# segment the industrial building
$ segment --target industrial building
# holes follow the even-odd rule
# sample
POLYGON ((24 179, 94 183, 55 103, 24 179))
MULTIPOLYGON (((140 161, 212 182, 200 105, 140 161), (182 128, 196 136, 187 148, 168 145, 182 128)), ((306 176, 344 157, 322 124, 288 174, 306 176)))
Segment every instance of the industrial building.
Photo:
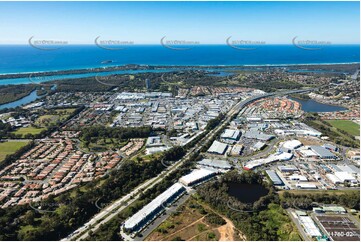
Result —
POLYGON ((282 172, 293 172, 298 171, 298 168, 294 165, 289 165, 285 166, 278 166, 278 170, 282 172))
POLYGON ((311 237, 321 237, 322 235, 319 229, 314 222, 311 217, 307 216, 298 216, 298 218, 302 227, 303 227, 306 233, 311 237))
POLYGON ((289 180, 303 182, 307 182, 308 180, 305 176, 298 174, 293 174, 287 178, 291 179, 289 180))
POLYGON ((255 143, 250 149, 254 151, 258 151, 263 149, 266 145, 264 142, 259 141, 255 143))
POLYGON ((160 136, 151 136, 153 137, 148 137, 147 141, 146 142, 146 147, 150 147, 163 146, 163 144, 160 136))
POLYGON ((228 145, 220 142, 218 141, 214 141, 210 148, 208 150, 209 153, 218 154, 223 155, 226 151, 228 147, 228 145))
POLYGON ((237 141, 239 139, 240 135, 241 134, 239 130, 225 129, 221 136, 221 139, 232 141, 237 141))
POLYGON ((359 183, 358 182, 356 178, 351 174, 347 172, 335 172, 334 175, 342 182, 340 183, 349 182, 355 184, 359 183))
POLYGON ((355 176, 359 176, 360 172, 360 169, 353 165, 339 165, 337 166, 339 170, 339 171, 346 172, 347 172, 355 176))
POLYGON ((278 175, 274 170, 266 170, 266 173, 273 183, 275 185, 282 185, 284 184, 280 177, 278 175))
POLYGON ((235 144, 232 148, 230 154, 233 156, 237 156, 241 154, 244 147, 242 144, 235 144))
POLYGON ((244 137, 250 139, 255 139, 263 141, 268 141, 276 137, 273 135, 269 135, 262 132, 257 131, 253 130, 249 130, 251 131, 247 131, 244 133, 244 137))
POLYGON ((177 199, 181 195, 186 191, 185 187, 179 183, 176 183, 173 185, 145 206, 131 217, 124 222, 123 227, 125 231, 130 232, 138 231, 141 229, 151 221, 161 212, 164 210, 166 205, 171 203, 177 199))
POLYGON ((348 212, 341 206, 327 205, 326 205, 325 206, 313 208, 313 211, 317 213, 329 213, 344 214, 348 212))
POLYGON ((296 187, 300 189, 317 189, 317 186, 315 184, 305 183, 300 183, 296 184, 296 187))
POLYGON ((292 159, 293 155, 294 154, 283 152, 278 152, 274 154, 273 154, 266 158, 260 159, 255 160, 247 162, 247 164, 243 167, 245 170, 249 170, 255 168, 259 166, 268 164, 273 162, 280 161, 286 161, 292 159))
POLYGON ((339 159, 338 158, 338 157, 327 149, 321 146, 311 145, 310 148, 313 152, 315 152, 320 159, 331 160, 339 159))
POLYGON ((321 147, 323 147, 331 151, 337 152, 338 150, 337 146, 335 146, 331 144, 325 144, 321 147))
POLYGON ((300 141, 296 140, 288 140, 290 141, 285 141, 282 146, 281 149, 282 151, 287 152, 291 152, 298 148, 302 146, 302 143, 300 141))
POLYGON ((303 149, 298 150, 298 151, 303 158, 318 158, 318 155, 313 151, 309 149, 305 149, 307 148, 303 149))
POLYGON ((218 169, 228 170, 232 168, 232 166, 227 162, 229 161, 223 160, 217 160, 207 159, 203 159, 203 160, 198 162, 199 165, 213 168, 218 169))
POLYGON ((196 185, 196 184, 206 180, 216 175, 216 172, 211 170, 205 169, 198 169, 194 170, 190 173, 189 174, 184 176, 179 179, 179 182, 186 186, 191 186, 196 185))
POLYGON ((319 137, 323 134, 322 133, 315 130, 311 130, 295 129, 284 130, 278 129, 276 129, 274 130, 275 134, 280 135, 289 135, 306 136, 310 136, 319 137))
POLYGON ((333 174, 329 174, 331 173, 327 174, 326 175, 327 179, 331 181, 334 185, 340 184, 342 183, 340 179, 333 174))

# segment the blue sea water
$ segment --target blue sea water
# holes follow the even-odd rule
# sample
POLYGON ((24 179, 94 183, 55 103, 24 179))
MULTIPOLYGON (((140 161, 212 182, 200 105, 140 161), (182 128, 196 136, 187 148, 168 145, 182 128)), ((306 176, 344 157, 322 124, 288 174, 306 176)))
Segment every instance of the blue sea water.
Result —
POLYGON ((225 45, 199 45, 187 50, 174 50, 166 48, 160 45, 134 45, 122 50, 108 50, 100 48, 94 45, 68 45, 56 50, 47 51, 34 48, 29 45, 0 45, 0 74, 11 73, 36 72, 101 67, 114 65, 137 64, 160 65, 280 65, 303 64, 323 64, 360 62, 360 49, 359 45, 329 45, 317 50, 307 50, 298 48, 293 45, 265 45, 253 50, 238 50, 225 45), (110 60, 114 63, 106 64, 101 64, 106 60, 110 60))

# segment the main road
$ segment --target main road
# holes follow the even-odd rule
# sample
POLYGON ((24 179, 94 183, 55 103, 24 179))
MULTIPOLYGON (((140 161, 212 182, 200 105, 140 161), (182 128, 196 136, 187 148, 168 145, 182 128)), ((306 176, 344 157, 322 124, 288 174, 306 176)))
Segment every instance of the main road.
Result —
POLYGON ((215 138, 215 135, 229 123, 234 115, 238 113, 249 104, 262 98, 278 95, 286 95, 294 93, 307 92, 314 89, 306 89, 304 90, 298 90, 285 92, 269 93, 255 96, 239 102, 229 110, 224 119, 219 125, 209 132, 209 134, 198 142, 195 146, 190 149, 183 158, 175 162, 169 166, 157 176, 146 181, 137 187, 130 193, 117 200, 97 214, 81 227, 62 240, 62 241, 73 240, 85 240, 88 236, 87 231, 91 229, 93 231, 98 230, 101 225, 107 223, 130 204, 138 199, 141 191, 145 191, 153 187, 157 184, 162 181, 162 179, 177 169, 192 155, 198 152, 211 140, 215 138))

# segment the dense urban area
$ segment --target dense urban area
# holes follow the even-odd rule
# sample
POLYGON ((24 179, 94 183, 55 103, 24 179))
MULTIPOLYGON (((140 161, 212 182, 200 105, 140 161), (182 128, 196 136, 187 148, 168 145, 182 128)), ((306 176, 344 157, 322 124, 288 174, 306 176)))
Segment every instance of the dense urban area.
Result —
MULTIPOLYGON (((360 73, 358 64, 328 65, 249 67, 174 67, 128 65, 120 67, 53 73, 40 73, 30 76, 30 84, 0 85, 0 104, 7 105, 32 95, 37 95, 37 99, 19 106, 0 106, 0 240, 229 240, 315 240, 360 241, 360 73), (53 80, 51 74, 94 73, 91 77, 53 80), (105 74, 115 70, 133 70, 132 74, 105 74)), ((0 76, 1 79, 25 77, 18 74, 0 76)))

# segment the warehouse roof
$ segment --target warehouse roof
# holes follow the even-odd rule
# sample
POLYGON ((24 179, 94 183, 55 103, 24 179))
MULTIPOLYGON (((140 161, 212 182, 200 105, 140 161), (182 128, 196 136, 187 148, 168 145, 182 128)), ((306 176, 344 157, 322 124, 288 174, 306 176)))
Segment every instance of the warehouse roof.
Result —
POLYGON ((297 186, 295 187, 297 187, 305 189, 315 189, 318 187, 314 184, 306 183, 299 183, 295 185, 297 186))
POLYGON ((203 160, 198 162, 198 164, 206 166, 208 166, 224 169, 231 169, 232 166, 227 162, 229 161, 223 160, 217 160, 207 159, 203 159, 203 160))
POLYGON ((209 147, 208 152, 213 153, 223 154, 226 150, 228 146, 227 144, 222 143, 218 141, 214 141, 210 148, 209 147))
POLYGON ((294 180, 304 181, 308 181, 308 180, 305 176, 298 174, 291 174, 293 175, 289 176, 289 179, 294 180))
POLYGON ((172 196, 178 192, 183 189, 184 191, 184 186, 179 183, 176 183, 173 185, 145 206, 131 217, 127 220, 125 221, 124 226, 126 228, 133 228, 142 222, 142 220, 148 216, 149 214, 157 209, 161 206, 163 206, 163 203, 172 196))
POLYGON ((353 165, 338 165, 337 167, 339 168, 338 172, 339 171, 347 172, 352 174, 355 173, 359 173, 359 169, 353 165))
POLYGON ((341 181, 338 177, 333 174, 326 174, 326 176, 331 182, 335 184, 340 183, 341 183, 341 181))
POLYGON ((300 216, 298 217, 302 225, 305 229, 306 233, 313 237, 322 236, 321 232, 319 230, 312 219, 308 216, 300 216))
POLYGON ((187 184, 193 183, 205 177, 215 174, 216 172, 211 170, 205 169, 198 169, 194 170, 190 173, 189 174, 184 176, 179 179, 182 183, 187 184))
POLYGON ((342 213, 346 213, 346 210, 341 206, 328 205, 324 205, 323 207, 322 205, 322 210, 326 212, 331 212, 342 213))
POLYGON ((300 150, 300 151, 302 155, 303 156, 310 157, 318 155, 314 152, 315 151, 304 149, 300 150))
POLYGON ((285 141, 283 144, 283 146, 284 148, 292 150, 297 148, 301 146, 303 144, 300 141, 296 140, 288 140, 290 141, 285 141))
POLYGON ((278 169, 281 171, 296 171, 299 169, 294 165, 288 165, 286 166, 278 166, 278 169))
POLYGON ((229 139, 236 140, 239 138, 240 132, 239 130, 225 129, 226 130, 222 133, 221 138, 225 139, 229 139))
POLYGON ((325 157, 325 158, 332 157, 337 157, 336 155, 331 152, 327 149, 321 146, 311 145, 313 146, 310 146, 311 149, 322 158, 325 157))
POLYGON ((335 174, 334 172, 335 176, 341 180, 341 182, 347 181, 356 180, 354 176, 347 172, 335 172, 335 174))
POLYGON ((253 146, 253 148, 259 150, 263 148, 266 144, 263 142, 260 141, 256 142, 253 146))
POLYGON ((251 131, 247 131, 244 133, 244 137, 252 139, 256 139, 266 141, 271 139, 275 137, 274 135, 269 135, 262 132, 261 132, 254 130, 249 130, 251 131))
POLYGON ((275 186, 276 185, 282 185, 283 183, 283 182, 274 170, 266 170, 266 172, 269 177, 275 186))
POLYGON ((360 173, 360 169, 357 167, 353 165, 349 165, 349 166, 353 171, 355 173, 360 173))
POLYGON ((248 170, 266 164, 277 161, 281 161, 290 160, 293 156, 293 154, 284 152, 278 152, 276 153, 271 155, 266 158, 249 161, 244 167, 244 169, 248 170))

